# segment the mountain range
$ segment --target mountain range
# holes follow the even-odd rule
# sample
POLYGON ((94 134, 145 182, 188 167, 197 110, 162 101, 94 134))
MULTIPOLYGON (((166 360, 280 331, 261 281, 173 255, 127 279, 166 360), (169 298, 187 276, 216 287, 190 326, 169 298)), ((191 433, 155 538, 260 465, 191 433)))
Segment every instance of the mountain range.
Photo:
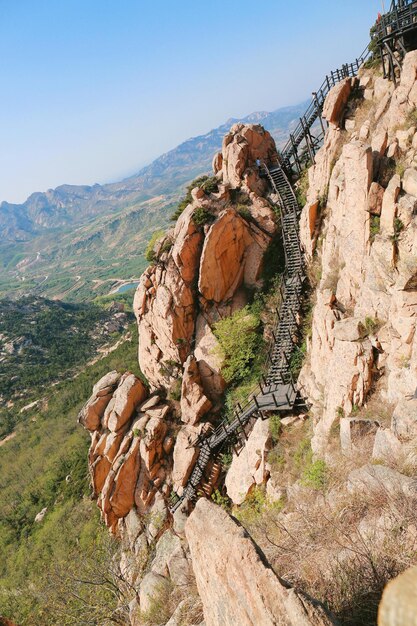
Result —
POLYGON ((197 176, 210 170, 213 156, 220 148, 223 136, 235 122, 260 123, 275 137, 277 145, 281 146, 305 109, 306 102, 298 105, 278 109, 273 112, 256 112, 242 119, 232 118, 204 135, 191 138, 155 160, 136 174, 122 181, 103 185, 63 185, 45 192, 32 193, 23 204, 0 203, 0 295, 38 294, 54 298, 86 299, 90 294, 92 285, 96 294, 106 293, 115 281, 137 277, 144 268, 143 252, 153 228, 166 225, 185 184, 197 176), (89 278, 87 282, 82 278, 88 274, 89 278))

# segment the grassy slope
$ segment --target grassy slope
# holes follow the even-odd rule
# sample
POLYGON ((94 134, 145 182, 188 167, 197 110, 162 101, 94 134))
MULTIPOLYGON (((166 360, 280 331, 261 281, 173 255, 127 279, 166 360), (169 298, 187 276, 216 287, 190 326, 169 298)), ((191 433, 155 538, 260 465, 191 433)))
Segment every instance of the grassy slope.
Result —
POLYGON ((48 395, 48 407, 20 426, 14 439, 0 448, 0 614, 14 619, 22 626, 75 623, 70 621, 54 621, 54 600, 51 596, 51 580, 67 561, 81 563, 86 555, 108 534, 99 523, 96 505, 88 498, 87 455, 89 437, 76 422, 77 412, 89 396, 93 385, 102 375, 113 369, 121 371, 130 370, 139 375, 137 360, 137 335, 132 342, 126 342, 110 355, 88 368, 75 379, 62 382, 48 395), (49 510, 41 523, 35 524, 33 519, 46 506, 49 510))
POLYGON ((29 292, 53 298, 70 301, 79 301, 91 299, 92 294, 98 296, 109 292, 112 284, 118 279, 138 278, 146 266, 144 253, 148 240, 154 230, 169 223, 169 218, 175 207, 175 202, 171 197, 162 196, 95 219, 78 228, 53 232, 37 237, 28 243, 0 244, 0 296, 7 294, 21 295, 29 292))
MULTIPOLYGON (((114 312, 105 309, 110 304, 101 298, 97 304, 69 304, 29 296, 16 302, 9 300, 0 300, 0 402, 0 439, 13 430, 15 424, 25 418, 26 413, 20 411, 23 407, 47 394, 50 385, 57 381, 72 377, 97 355, 97 349, 114 344, 121 337, 122 327, 115 333, 107 331, 106 324, 114 321, 114 312), (14 343, 14 350, 10 350, 9 345, 14 343)), ((125 331, 133 319, 133 313, 128 313, 124 323, 125 331)), ((125 298, 118 296, 117 300, 125 304, 132 299, 132 292, 125 298)))

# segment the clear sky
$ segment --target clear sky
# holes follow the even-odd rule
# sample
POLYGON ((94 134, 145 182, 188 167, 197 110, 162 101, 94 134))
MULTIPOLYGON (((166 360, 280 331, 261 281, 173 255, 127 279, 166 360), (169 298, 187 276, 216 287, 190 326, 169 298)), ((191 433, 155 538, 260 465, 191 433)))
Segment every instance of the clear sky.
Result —
POLYGON ((232 0, 91 0, 0 0, 0 200, 22 202, 31 192, 45 190, 63 183, 80 184, 104 183, 128 176, 153 159, 189 137, 206 132, 232 117, 241 117, 258 110, 272 110, 304 100, 321 82, 326 72, 359 55, 367 43, 369 28, 381 7, 381 0, 232 0))

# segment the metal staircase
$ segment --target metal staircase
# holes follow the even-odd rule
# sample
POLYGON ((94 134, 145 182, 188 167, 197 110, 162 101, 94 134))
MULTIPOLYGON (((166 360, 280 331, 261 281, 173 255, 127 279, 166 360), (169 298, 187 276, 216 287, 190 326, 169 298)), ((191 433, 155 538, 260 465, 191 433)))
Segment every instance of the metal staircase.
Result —
MULTIPOLYGON (((207 482, 213 472, 213 465, 225 444, 232 445, 239 441, 244 442, 254 421, 259 418, 264 419, 270 412, 287 413, 304 404, 292 374, 291 359, 297 344, 301 319, 302 292, 305 280, 304 260, 299 235, 299 218, 301 210, 289 179, 293 174, 298 175, 313 162, 315 154, 322 144, 327 126, 322 117, 324 102, 331 88, 343 79, 356 76, 359 68, 371 54, 368 47, 355 61, 328 75, 318 91, 313 93, 313 99, 306 112, 290 135, 277 163, 264 165, 265 173, 276 196, 280 211, 286 266, 280 288, 281 302, 273 335, 273 341, 268 354, 268 373, 259 385, 259 392, 251 397, 244 406, 238 405, 234 409, 235 417, 231 422, 224 422, 211 432, 199 437, 194 445, 199 447, 199 455, 182 495, 170 508, 173 513, 186 500, 193 501, 200 495, 208 495, 207 482)), ((380 47, 383 63, 385 43, 391 46, 391 56, 399 57, 398 50, 405 54, 405 34, 410 39, 410 33, 417 34, 417 0, 393 0, 390 12, 382 17, 376 25, 375 36, 380 47)), ((395 79, 395 71, 387 72, 384 64, 384 75, 395 79)))
POLYGON ((299 208, 294 191, 285 173, 279 164, 264 166, 272 188, 277 195, 282 221, 282 233, 285 253, 286 267, 281 285, 281 305, 277 317, 277 323, 273 333, 273 343, 268 356, 269 366, 267 378, 259 385, 260 392, 249 399, 246 405, 235 407, 235 418, 230 422, 223 422, 214 431, 195 443, 200 449, 198 458, 181 498, 172 507, 170 511, 174 512, 185 500, 195 500, 199 493, 199 487, 207 474, 209 462, 217 457, 225 443, 235 443, 241 438, 246 439, 248 427, 253 419, 264 418, 269 412, 287 413, 294 410, 297 404, 302 402, 291 372, 291 358, 296 345, 299 332, 302 290, 305 277, 304 261, 299 238, 299 208))

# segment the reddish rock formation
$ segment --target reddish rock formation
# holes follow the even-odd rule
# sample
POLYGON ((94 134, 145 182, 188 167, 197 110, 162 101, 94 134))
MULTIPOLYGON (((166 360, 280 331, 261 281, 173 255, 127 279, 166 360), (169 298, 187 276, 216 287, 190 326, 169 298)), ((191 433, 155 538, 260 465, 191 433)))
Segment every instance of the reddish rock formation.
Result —
POLYGON ((237 524, 223 509, 201 498, 187 522, 185 530, 191 553, 194 572, 199 592, 204 608, 204 614, 207 626, 252 626, 256 625, 271 626, 281 624, 287 626, 330 626, 334 623, 327 615, 324 609, 293 589, 285 586, 272 569, 266 565, 260 556, 256 546, 243 528, 237 524))
POLYGON ((148 393, 143 383, 132 374, 119 375, 115 372, 111 372, 95 385, 92 396, 80 412, 79 421, 91 431, 91 444, 89 454, 89 466, 93 490, 105 522, 112 532, 116 534, 119 520, 129 514, 136 506, 143 514, 148 510, 158 492, 168 492, 170 488, 166 483, 169 478, 166 471, 167 462, 164 458, 164 447, 168 426, 169 405, 160 402, 160 398, 156 395, 146 400, 148 393), (92 407, 97 407, 97 398, 102 398, 103 388, 107 393, 111 387, 112 392, 108 393, 106 410, 95 411, 100 421, 95 420, 96 427, 93 432, 90 417, 92 407), (108 385, 111 379, 113 386, 108 385))

